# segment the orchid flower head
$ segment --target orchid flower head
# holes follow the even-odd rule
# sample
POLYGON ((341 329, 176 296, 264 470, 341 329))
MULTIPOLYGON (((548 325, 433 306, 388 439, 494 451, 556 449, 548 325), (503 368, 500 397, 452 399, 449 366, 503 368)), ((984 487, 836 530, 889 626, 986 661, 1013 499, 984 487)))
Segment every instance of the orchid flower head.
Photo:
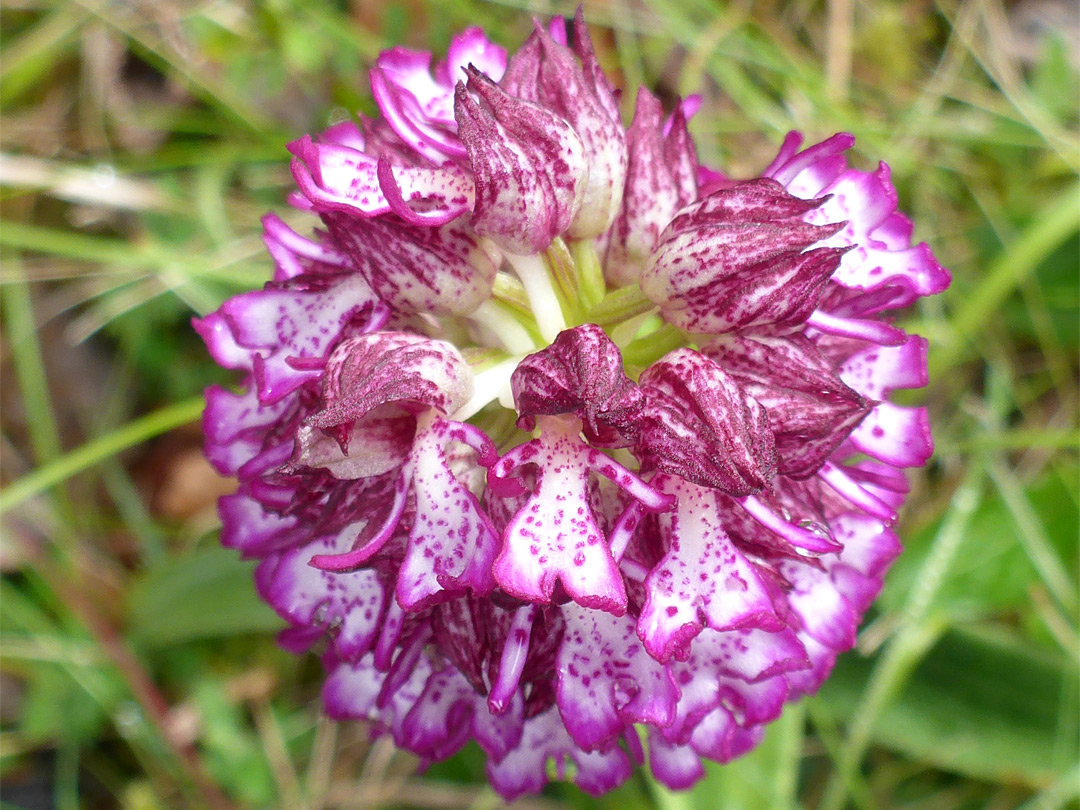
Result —
POLYGON ((294 653, 317 649, 327 673, 322 698, 329 717, 365 722, 426 763, 447 758, 474 739, 485 753, 491 785, 507 800, 540 790, 552 773, 596 795, 613 789, 646 762, 660 783, 682 790, 704 775, 702 759, 726 762, 752 749, 788 703, 816 691, 854 635, 900 545, 893 528, 908 492, 905 469, 924 465, 933 451, 926 409, 891 402, 892 391, 927 385, 926 342, 894 324, 895 311, 946 289, 950 278, 901 212, 886 164, 866 172, 848 162, 854 139, 843 132, 805 148, 795 132, 757 177, 738 179, 700 164, 688 124, 701 99, 680 100, 669 110, 646 88, 625 99, 607 76, 580 9, 569 32, 562 19, 541 23, 513 54, 473 27, 453 39, 445 58, 397 47, 378 56, 369 76, 379 118, 344 122, 290 144, 296 216, 267 215, 264 238, 275 269, 264 289, 235 296, 194 324, 216 362, 240 373, 238 389, 208 388, 204 423, 207 458, 239 487, 220 501, 223 544, 258 562, 255 587, 287 624, 278 641, 294 653))

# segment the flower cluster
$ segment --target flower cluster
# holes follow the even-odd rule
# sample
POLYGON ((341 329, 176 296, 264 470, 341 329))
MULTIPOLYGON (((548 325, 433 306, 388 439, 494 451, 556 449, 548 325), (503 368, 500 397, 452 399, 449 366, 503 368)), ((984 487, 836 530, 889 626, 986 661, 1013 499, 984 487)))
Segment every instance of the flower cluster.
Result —
POLYGON ((332 717, 362 719, 426 761, 443 760, 474 738, 487 754, 490 782, 507 799, 542 788, 549 766, 594 794, 616 787, 646 755, 657 780, 677 789, 702 776, 701 757, 724 763, 752 748, 786 703, 816 690, 845 649, 901 546, 890 528, 908 489, 902 468, 923 465, 933 451, 925 411, 888 402, 890 391, 926 384, 926 343, 891 324, 890 312, 946 288, 950 279, 899 212, 887 165, 869 172, 848 166, 852 138, 842 133, 805 149, 794 132, 759 177, 739 182, 699 164, 686 124, 697 103, 689 98, 666 115, 654 95, 640 89, 629 127, 621 123, 618 94, 600 69, 580 12, 570 32, 561 20, 540 25, 512 57, 474 28, 454 38, 445 60, 432 67, 430 54, 396 48, 379 55, 369 78, 382 118, 345 123, 292 143, 293 205, 318 217, 323 228, 304 238, 272 214, 264 219, 266 243, 277 269, 266 289, 237 296, 195 324, 219 364, 244 372, 242 390, 209 389, 205 417, 207 455, 222 473, 239 478, 239 491, 222 499, 223 544, 257 560, 257 590, 289 624, 279 641, 294 652, 318 647, 326 668, 325 709, 332 717))

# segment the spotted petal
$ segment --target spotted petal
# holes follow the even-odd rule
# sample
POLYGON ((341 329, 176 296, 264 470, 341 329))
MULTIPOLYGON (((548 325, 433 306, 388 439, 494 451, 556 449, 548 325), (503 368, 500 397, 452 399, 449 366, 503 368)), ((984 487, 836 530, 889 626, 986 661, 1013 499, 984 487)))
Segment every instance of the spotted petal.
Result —
POLYGON ((311 209, 319 213, 338 212, 361 218, 375 217, 393 212, 407 219, 415 218, 424 224, 441 225, 471 211, 473 203, 473 184, 467 172, 454 165, 387 166, 388 175, 379 171, 380 161, 371 155, 340 143, 320 141, 306 136, 288 145, 293 154, 291 169, 298 186, 311 209))
MULTIPOLYGON (((409 461, 416 504, 407 552, 398 574, 396 593, 399 604, 407 610, 419 610, 448 593, 460 592, 468 588, 478 595, 488 594, 494 586, 491 570, 498 544, 498 536, 475 496, 451 470, 447 450, 449 443, 467 438, 465 431, 480 433, 477 429, 438 417, 430 412, 419 417, 417 433, 409 461)), ((483 437, 493 458, 495 448, 483 437)))
POLYGON ((528 463, 537 466, 537 481, 534 491, 506 526, 503 539, 504 545, 493 567, 496 580, 505 591, 527 601, 545 603, 551 602, 558 582, 579 605, 620 614, 626 611, 626 593, 623 580, 591 505, 589 474, 594 471, 610 478, 650 510, 665 509, 671 502, 628 470, 577 438, 582 426, 577 419, 562 417, 540 417, 541 436, 508 452, 492 468, 488 486, 504 486, 512 471, 528 463))
MULTIPOLYGON (((922 407, 906 407, 882 401, 851 435, 852 444, 859 450, 875 458, 898 467, 923 466, 934 452, 927 411, 922 407)), ((839 370, 840 375, 853 386, 876 398, 884 399, 893 389, 922 387, 928 383, 926 360, 927 343, 922 337, 912 336, 904 344, 893 347, 873 347, 862 351, 847 359, 839 370)))
POLYGON ((829 195, 829 201, 805 217, 810 222, 845 222, 844 228, 829 239, 826 244, 853 247, 843 258, 832 280, 849 288, 866 290, 887 287, 893 288, 900 293, 891 297, 889 308, 908 306, 921 296, 940 293, 949 286, 950 274, 940 266, 925 243, 912 247, 910 221, 896 211, 897 193, 892 185, 888 166, 882 162, 874 173, 848 168, 844 152, 854 144, 854 137, 841 133, 801 151, 802 134, 794 131, 788 134, 777 157, 762 175, 777 179, 795 196, 805 198, 829 195))
POLYGON ((676 510, 656 516, 658 531, 666 547, 666 554, 651 570, 645 582, 646 599, 637 624, 637 631, 650 655, 663 663, 675 657, 684 661, 690 654, 690 642, 706 626, 718 631, 757 626, 776 631, 783 626, 775 611, 768 591, 755 568, 733 543, 724 530, 715 491, 698 486, 671 475, 659 474, 651 483, 655 488, 678 499, 676 510))
POLYGON ((261 583, 260 593, 283 618, 298 626, 321 626, 332 633, 334 650, 342 660, 355 660, 370 649, 378 633, 386 597, 386 589, 373 569, 342 573, 330 573, 310 567, 311 558, 317 554, 332 553, 349 548, 361 526, 349 526, 336 534, 316 540, 300 548, 267 558, 261 565, 268 572, 256 579, 261 583))
POLYGON ((628 779, 634 769, 631 760, 621 748, 614 746, 604 751, 583 751, 569 736, 556 710, 554 707, 526 721, 520 744, 499 761, 488 759, 487 774, 495 790, 508 802, 524 794, 539 792, 548 779, 547 762, 553 758, 558 778, 564 778, 566 773, 566 757, 576 766, 575 784, 583 790, 593 795, 600 795, 613 789, 628 779))
POLYGON ((641 289, 649 299, 658 304, 668 321, 687 331, 716 334, 754 326, 789 327, 803 323, 815 308, 822 290, 844 252, 842 248, 806 248, 836 232, 838 225, 808 225, 800 217, 820 204, 821 200, 801 201, 787 194, 774 180, 754 180, 718 191, 684 210, 666 229, 641 276, 641 289))
POLYGON ((627 132, 628 163, 622 208, 614 223, 605 258, 605 275, 612 285, 619 287, 637 282, 663 231, 678 209, 692 202, 697 197, 696 158, 681 109, 677 111, 671 131, 666 138, 663 129, 663 115, 660 102, 644 88, 638 88, 634 118, 627 132))
POLYGON ((275 402, 318 375, 318 371, 334 343, 351 324, 361 324, 364 313, 372 311, 378 300, 362 277, 356 274, 340 275, 327 286, 312 289, 273 287, 236 296, 228 300, 218 311, 192 323, 205 340, 212 355, 222 366, 251 370, 254 375, 260 400, 269 403, 275 402))
POLYGON ((599 69, 580 8, 575 18, 574 43, 580 63, 571 49, 556 41, 540 23, 536 22, 534 33, 511 60, 503 87, 520 98, 537 103, 567 120, 582 143, 588 165, 583 197, 567 232, 574 239, 593 238, 606 231, 620 209, 627 168, 626 136, 621 122, 617 103, 607 80, 599 69))
POLYGON ((322 216, 332 236, 381 299, 394 308, 408 313, 467 314, 475 310, 490 294, 496 270, 502 256, 489 241, 481 239, 460 221, 436 227, 414 225, 388 218, 361 218, 330 211, 322 216))
POLYGON ((632 616, 618 617, 568 604, 564 609, 567 625, 557 662, 558 676, 557 694, 559 710, 567 729, 577 744, 586 750, 602 749, 622 732, 627 723, 639 722, 665 726, 672 722, 679 691, 667 669, 649 655, 637 637, 632 616))

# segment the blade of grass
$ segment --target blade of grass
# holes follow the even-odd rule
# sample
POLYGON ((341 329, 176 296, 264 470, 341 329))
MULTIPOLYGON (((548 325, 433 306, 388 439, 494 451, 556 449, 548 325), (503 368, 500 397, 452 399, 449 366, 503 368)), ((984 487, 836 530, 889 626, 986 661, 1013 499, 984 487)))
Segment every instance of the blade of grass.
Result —
POLYGON ((141 179, 119 176, 111 166, 90 167, 20 155, 0 153, 0 185, 20 189, 42 191, 58 198, 72 202, 135 210, 151 209, 172 212, 181 211, 184 206, 179 200, 170 196, 155 184, 141 179))
POLYGON ((1017 239, 993 262, 969 297, 960 302, 951 320, 951 334, 948 341, 938 343, 939 349, 931 353, 929 365, 931 379, 939 378, 952 367, 963 360, 971 350, 970 341, 992 316, 1007 296, 1071 235, 1080 227, 1080 184, 1075 184, 1044 207, 1017 239))
POLYGON ((857 772, 870 742, 874 724, 882 711, 895 697, 913 668, 946 628, 944 622, 929 615, 933 601, 946 576, 971 520, 977 511, 985 485, 986 469, 984 463, 972 463, 953 496, 950 512, 934 540, 916 580, 916 585, 901 613, 899 627, 874 670, 856 711, 836 763, 836 771, 829 779, 819 810, 841 810, 848 797, 850 780, 857 772))
MULTIPOLYGON (((144 27, 131 24, 113 11, 113 5, 96 0, 76 0, 77 3, 107 25, 126 37, 135 51, 140 51, 146 59, 167 72, 176 74, 186 82, 191 91, 258 136, 277 132, 276 125, 237 93, 233 86, 204 73, 165 44, 152 41, 141 32, 144 27)), ((147 30, 153 30, 153 26, 147 26, 147 30)))
POLYGON ((58 8, 17 39, 19 40, 5 44, 3 64, 0 70, 0 104, 7 106, 26 90, 36 85, 60 60, 60 55, 69 49, 78 38, 81 25, 88 15, 84 12, 62 5, 58 8))
POLYGON ((1054 549, 1053 544, 1045 528, 1016 476, 999 457, 989 462, 988 469, 991 478, 1002 497, 1017 528, 1017 533, 1031 562, 1039 573, 1044 584, 1068 615, 1074 615, 1078 606, 1076 591, 1064 566, 1054 549))
POLYGON ((28 286, 24 279, 20 278, 5 286, 3 298, 3 311, 12 352, 16 376, 24 404, 31 444, 39 464, 51 461, 60 456, 62 451, 42 355, 28 286))
POLYGON ((80 583, 63 573, 50 559, 44 548, 36 546, 28 547, 26 553, 31 558, 34 568, 63 602, 67 608, 94 638, 100 648, 121 675, 141 711, 153 726, 161 742, 167 747, 176 763, 183 771, 186 783, 209 810, 233 810, 232 805, 213 781, 209 779, 193 744, 180 742, 169 731, 169 704, 140 659, 112 621, 102 613, 92 599, 80 587, 80 583))
POLYGON ((1080 763, 1056 782, 1016 809, 1018 810, 1059 810, 1080 798, 1080 763))
POLYGON ((969 453, 976 450, 994 450, 998 451, 1040 449, 1067 450, 1080 450, 1080 430, 1071 429, 1065 430, 1041 429, 1037 428, 995 432, 991 431, 964 439, 956 440, 947 438, 936 442, 936 452, 943 455, 951 455, 959 453, 969 453))
MULTIPOLYGON (((815 698, 807 701, 808 713, 813 725, 817 740, 824 748, 827 755, 834 763, 840 761, 841 755, 842 737, 832 714, 821 699, 815 698)), ((847 780, 846 789, 853 804, 861 810, 876 810, 872 792, 865 778, 857 771, 841 773, 840 777, 847 780)))
POLYGON ((193 421, 199 417, 203 408, 203 398, 199 396, 173 404, 135 420, 40 467, 0 491, 0 515, 39 494, 106 459, 149 439, 193 421))

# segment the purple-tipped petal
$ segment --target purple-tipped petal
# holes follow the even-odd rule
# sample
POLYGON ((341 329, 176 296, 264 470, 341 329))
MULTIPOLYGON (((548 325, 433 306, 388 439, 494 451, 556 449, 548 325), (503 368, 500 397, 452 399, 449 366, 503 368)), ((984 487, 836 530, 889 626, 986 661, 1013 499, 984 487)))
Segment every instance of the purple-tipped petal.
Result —
POLYGON ((470 398, 472 391, 472 372, 461 354, 452 344, 409 333, 381 332, 352 338, 340 344, 328 360, 323 379, 323 399, 326 406, 306 422, 314 428, 331 428, 358 420, 379 406, 389 403, 412 403, 433 408, 442 413, 452 413, 470 398))
MULTIPOLYGON (((462 78, 467 67, 471 65, 494 81, 499 82, 507 68, 508 56, 506 49, 488 39, 481 28, 473 27, 456 34, 448 47, 445 61, 437 65, 434 70, 435 77, 443 85, 452 89, 458 80, 462 78)), ((453 95, 444 104, 446 104, 444 116, 453 121, 453 95)))
POLYGON ((871 347, 849 357, 839 368, 839 375, 845 382, 868 398, 883 400, 892 390, 923 387, 929 383, 927 368, 927 342, 925 338, 913 335, 903 345, 892 347, 871 347))
POLYGON ((532 629, 536 614, 536 606, 527 604, 516 611, 501 653, 498 676, 488 697, 488 704, 492 713, 502 714, 509 708, 513 696, 518 693, 518 688, 529 650, 529 645, 532 629))
MULTIPOLYGON (((816 521, 791 517, 785 518, 775 512, 755 497, 751 496, 739 500, 739 506, 761 527, 781 537, 791 548, 800 549, 814 553, 825 553, 839 550, 837 542, 833 539, 826 526, 816 521)), ((773 544, 766 540, 761 544, 767 547, 773 544)), ((781 504, 781 511, 788 512, 785 506, 781 504)))
POLYGON ((881 520, 890 525, 897 519, 896 511, 888 503, 850 474, 842 467, 832 462, 826 462, 818 473, 818 477, 844 499, 863 510, 868 514, 881 520))
POLYGON ((467 148, 476 187, 473 225, 478 233, 489 238, 508 252, 524 255, 533 254, 547 247, 554 237, 566 231, 581 206, 588 175, 588 164, 581 140, 565 120, 537 104, 514 98, 478 72, 470 71, 468 85, 459 82, 456 92, 455 113, 461 138, 467 148), (470 90, 480 99, 471 97, 470 90))
POLYGON ((634 118, 627 132, 628 163, 622 208, 614 223, 605 258, 605 274, 609 282, 618 288, 636 282, 641 274, 663 231, 678 209, 693 201, 697 197, 696 160, 692 143, 685 129, 685 120, 676 115, 670 135, 665 138, 661 103, 644 88, 638 88, 634 118))
POLYGON ((294 546, 304 540, 308 531, 295 517, 279 515, 266 509, 256 500, 241 493, 237 493, 219 498, 219 512, 222 522, 221 542, 225 547, 239 550, 244 558, 261 557, 294 546))
POLYGON ((767 484, 776 468, 775 446, 766 411, 745 392, 718 364, 691 349, 678 349, 650 366, 641 376, 639 383, 646 396, 646 406, 639 424, 639 436, 634 451, 646 466, 675 474, 702 486, 718 488, 729 494, 744 495, 758 490, 767 484))
POLYGON ((395 167, 385 160, 378 160, 376 171, 379 185, 392 212, 411 224, 435 227, 449 223, 473 208, 473 185, 471 179, 462 171, 452 167, 444 167, 436 171, 413 167, 395 167))
MULTIPOLYGON (((434 165, 394 165, 346 145, 322 139, 318 141, 307 136, 289 145, 294 157, 291 163, 293 177, 311 209, 319 213, 338 212, 361 218, 380 216, 392 212, 400 213, 402 206, 431 224, 444 224, 471 210, 473 203, 473 184, 467 172, 452 164, 434 165), (388 177, 379 172, 379 164, 387 164, 388 177)), ((435 153, 436 163, 442 163, 442 154, 435 153)))
POLYGON ((842 259, 832 280, 851 289, 897 288, 900 292, 890 307, 908 306, 921 296, 936 294, 947 288, 951 278, 947 270, 941 267, 925 244, 912 247, 910 220, 896 212, 897 196, 887 164, 881 163, 876 172, 865 172, 848 168, 843 153, 855 143, 852 136, 843 132, 798 153, 802 138, 799 133, 789 133, 777 157, 762 175, 780 181, 794 196, 805 198, 830 196, 823 206, 805 216, 808 222, 845 222, 844 228, 824 244, 853 248, 842 259))
POLYGON ((455 134, 456 126, 452 116, 452 87, 443 87, 432 80, 428 71, 431 54, 411 51, 399 47, 381 54, 374 69, 369 74, 372 94, 386 121, 400 139, 416 154, 433 163, 441 163, 449 157, 464 156, 464 149, 455 134), (447 106, 451 113, 448 122, 445 117, 447 106))
POLYGON ((454 85, 464 77, 464 69, 470 64, 497 82, 506 68, 507 56, 506 51, 488 40, 480 28, 471 28, 455 36, 448 49, 446 60, 430 68, 431 54, 397 47, 380 53, 370 74, 372 93, 386 121, 407 146, 425 159, 437 164, 445 161, 447 157, 464 158, 466 151, 456 135, 457 126, 454 116, 454 85))
POLYGON ((792 586, 788 599, 791 608, 799 618, 804 631, 821 643, 838 652, 844 651, 854 646, 859 616, 849 601, 840 593, 828 572, 802 562, 785 560, 778 564, 779 569, 792 586))
POLYGON ((744 390, 767 410, 769 423, 776 440, 777 473, 801 479, 813 475, 869 412, 873 406, 841 381, 827 359, 812 342, 800 335, 782 338, 746 337, 736 335, 719 339, 703 348, 702 353, 714 360, 742 386, 744 390))
POLYGON ((577 746, 569 736, 554 706, 546 712, 526 720, 520 744, 499 761, 488 760, 487 773, 493 787, 506 801, 512 801, 523 794, 539 792, 548 780, 547 762, 554 758, 560 779, 565 775, 564 758, 569 757, 576 767, 576 785, 590 794, 599 795, 613 789, 624 782, 632 773, 633 763, 621 748, 614 746, 605 751, 586 752, 577 746))
POLYGON ((666 229, 641 276, 641 290, 656 304, 671 323, 690 332, 718 334, 754 326, 791 327, 801 324, 813 311, 843 252, 843 248, 806 248, 836 232, 837 225, 807 225, 799 217, 821 201, 798 201, 772 180, 754 180, 721 190, 684 210, 666 229))
POLYGON ((224 366, 249 370, 254 373, 260 400, 271 404, 300 387, 309 379, 315 379, 333 344, 352 324, 359 324, 364 311, 370 312, 378 301, 361 276, 351 273, 333 281, 323 289, 269 288, 233 297, 216 312, 194 322, 195 329, 202 335, 215 359, 224 366))
POLYGON ((787 673, 783 676, 789 687, 790 693, 789 700, 796 700, 801 697, 816 693, 830 673, 835 663, 837 654, 835 650, 821 643, 804 631, 800 631, 797 635, 801 644, 805 649, 811 665, 803 670, 787 673))
POLYGON ((405 718, 402 727, 404 747, 425 759, 439 761, 453 755, 471 737, 475 737, 487 754, 495 759, 503 757, 521 741, 524 722, 521 699, 516 700, 511 711, 501 716, 493 716, 488 712, 484 701, 456 668, 448 667, 429 678, 423 692, 405 718))
POLYGON ((329 245, 302 237, 294 231, 276 215, 271 213, 264 216, 262 222, 264 228, 263 240, 276 265, 274 281, 284 282, 308 272, 316 272, 322 269, 352 269, 348 258, 329 245))
POLYGON ((567 625, 558 657, 558 706, 566 728, 577 744, 586 750, 603 749, 622 732, 627 723, 636 722, 665 726, 672 721, 679 692, 668 670, 648 654, 637 637, 632 617, 617 617, 569 604, 564 609, 567 625))
POLYGON ((888 403, 880 403, 851 435, 851 442, 854 447, 872 457, 901 468, 924 466, 933 454, 934 447, 930 430, 928 410, 924 407, 904 407, 888 403))
POLYGON ((625 445, 636 432, 636 423, 644 405, 644 397, 638 387, 624 374, 620 350, 600 327, 588 323, 560 333, 550 346, 523 359, 511 376, 511 386, 521 429, 532 431, 537 415, 573 414, 583 421, 586 435, 593 445, 610 446, 625 445))
POLYGON ((807 668, 810 664, 805 650, 794 632, 786 628, 776 632, 755 629, 721 632, 706 629, 693 641, 690 657, 684 662, 674 662, 669 666, 681 693, 674 720, 662 733, 669 742, 685 743, 692 736, 695 726, 717 707, 726 706, 739 711, 745 724, 752 718, 764 718, 759 722, 767 722, 778 715, 787 695, 785 674, 807 668))
POLYGON ((402 725, 403 747, 423 758, 431 760, 442 760, 456 753, 469 739, 473 720, 477 707, 477 696, 469 684, 456 669, 447 668, 430 676, 423 691, 406 716, 402 725))
POLYGON ((490 242, 480 239, 461 220, 437 227, 417 226, 385 217, 364 219, 333 212, 322 215, 331 235, 383 301, 392 307, 407 313, 469 314, 489 297, 501 256, 490 242))
POLYGON ((265 560, 262 565, 272 567, 272 572, 262 583, 260 594, 281 616, 294 625, 303 626, 317 625, 332 634, 334 651, 343 660, 356 660, 370 649, 376 638, 386 598, 385 587, 373 569, 344 573, 330 573, 310 567, 311 560, 315 555, 339 552, 350 546, 363 524, 347 527, 334 536, 321 538, 299 548, 265 560))
POLYGON ((261 451, 265 435, 270 428, 283 419, 295 409, 297 404, 295 398, 285 398, 268 405, 259 401, 255 386, 249 384, 244 392, 232 393, 215 385, 205 389, 206 407, 203 413, 202 423, 206 444, 206 453, 211 462, 222 475, 235 476, 241 467, 261 451))
POLYGON ((874 577, 881 577, 902 550, 898 536, 881 522, 868 516, 851 513, 837 516, 832 522, 837 538, 845 545, 839 559, 846 565, 850 566, 867 576, 874 577))
POLYGON ((829 239, 825 244, 854 248, 844 256, 833 278, 838 283, 853 289, 871 289, 882 285, 903 288, 904 294, 893 303, 894 308, 908 306, 920 297, 939 293, 946 289, 951 279, 950 275, 936 260, 925 243, 912 248, 891 249, 874 238, 875 231, 886 223, 897 207, 897 193, 892 185, 888 166, 882 162, 874 173, 849 169, 820 191, 830 198, 818 209, 806 216, 809 222, 829 222, 846 221, 845 227, 829 239))
MULTIPOLYGON (((882 401, 867 417, 851 436, 851 443, 859 450, 894 467, 923 466, 933 453, 933 444, 926 409, 904 407, 882 401)), ((927 345, 924 338, 913 336, 901 345, 868 348, 848 358, 839 369, 840 375, 853 386, 873 397, 883 399, 895 389, 922 387, 928 383, 926 360, 927 345)))
POLYGON ((392 692, 386 694, 385 689, 390 676, 374 667, 370 653, 354 663, 334 662, 323 685, 322 696, 325 713, 331 718, 341 720, 366 720, 374 723, 374 733, 391 732, 396 743, 403 746, 405 738, 403 726, 406 717, 419 698, 432 672, 431 665, 422 657, 392 692), (387 700, 379 700, 385 695, 387 700))
POLYGON ((700 757, 691 746, 672 743, 666 740, 663 735, 654 729, 650 729, 648 746, 649 754, 649 765, 655 779, 672 790, 687 790, 706 775, 700 757))
POLYGON ((716 762, 724 764, 752 750, 760 741, 763 735, 763 728, 759 726, 745 729, 739 726, 732 715, 726 708, 720 707, 709 713, 698 723, 691 738, 691 745, 699 754, 716 762))
POLYGON ((878 320, 839 316, 819 309, 806 318, 806 325, 819 332, 838 337, 865 341, 886 346, 899 346, 905 343, 909 337, 903 330, 888 323, 878 320))

